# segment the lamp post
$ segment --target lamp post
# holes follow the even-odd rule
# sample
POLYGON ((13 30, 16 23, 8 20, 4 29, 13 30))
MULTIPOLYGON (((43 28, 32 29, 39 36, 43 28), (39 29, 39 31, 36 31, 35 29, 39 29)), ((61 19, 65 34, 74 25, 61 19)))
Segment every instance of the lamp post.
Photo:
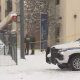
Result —
POLYGON ((24 0, 20 0, 20 44, 21 56, 22 59, 25 59, 24 48, 24 0))

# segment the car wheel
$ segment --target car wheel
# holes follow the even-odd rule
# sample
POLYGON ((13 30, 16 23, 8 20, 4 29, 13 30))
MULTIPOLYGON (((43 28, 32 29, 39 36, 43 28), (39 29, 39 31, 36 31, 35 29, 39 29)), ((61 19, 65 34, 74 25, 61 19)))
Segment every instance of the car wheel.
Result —
POLYGON ((70 59, 69 65, 70 69, 76 71, 80 70, 80 56, 78 55, 79 56, 75 56, 70 59))

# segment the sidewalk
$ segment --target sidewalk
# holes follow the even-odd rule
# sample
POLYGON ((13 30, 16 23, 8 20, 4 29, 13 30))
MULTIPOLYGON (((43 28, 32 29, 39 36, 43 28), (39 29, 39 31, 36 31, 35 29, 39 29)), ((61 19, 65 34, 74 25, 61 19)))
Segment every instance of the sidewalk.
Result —
MULTIPOLYGON (((18 54, 19 56, 18 56, 18 65, 11 65, 11 66, 0 66, 0 80, 49 80, 50 75, 54 76, 52 74, 50 74, 50 72, 48 72, 49 67, 51 69, 51 68, 53 69, 53 64, 52 67, 51 67, 51 65, 48 64, 45 61, 45 53, 44 52, 40 52, 39 50, 36 50, 36 52, 35 55, 27 55, 25 56, 25 59, 20 59, 20 55, 19 55, 20 54, 18 49, 18 54), (50 74, 50 75, 47 74, 50 74)), ((55 69, 56 67, 54 67, 55 69)))

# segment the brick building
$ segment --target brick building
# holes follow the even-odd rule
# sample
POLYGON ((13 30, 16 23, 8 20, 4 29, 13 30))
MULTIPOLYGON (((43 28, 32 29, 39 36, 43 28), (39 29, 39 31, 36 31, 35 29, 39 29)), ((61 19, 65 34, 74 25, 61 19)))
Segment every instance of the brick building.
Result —
POLYGON ((40 23, 41 17, 41 13, 47 13, 48 7, 48 0, 25 0, 24 4, 24 8, 25 20, 25 27, 24 31, 25 35, 27 33, 30 35, 34 35, 36 39, 36 48, 40 48, 40 40, 41 42, 40 38, 41 34, 40 36, 40 31, 41 21, 40 23))

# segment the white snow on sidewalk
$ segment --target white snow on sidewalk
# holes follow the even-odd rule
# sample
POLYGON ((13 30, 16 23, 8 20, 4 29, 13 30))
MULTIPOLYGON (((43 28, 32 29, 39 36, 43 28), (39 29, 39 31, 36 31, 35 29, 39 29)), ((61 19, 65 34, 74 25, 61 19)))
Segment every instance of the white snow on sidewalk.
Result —
POLYGON ((0 66, 5 66, 16 65, 16 63, 14 61, 14 59, 13 61, 10 55, 0 55, 0 66))
MULTIPOLYGON (((18 61, 18 65, 6 66, 0 66, 0 80, 80 80, 80 71, 75 71, 61 70, 55 65, 51 64, 47 64, 45 61, 45 52, 41 52, 38 50, 37 50, 35 55, 28 55, 24 56, 26 57, 25 61, 24 59, 19 59, 18 61)), ((19 52, 18 53, 19 55, 19 52)))

